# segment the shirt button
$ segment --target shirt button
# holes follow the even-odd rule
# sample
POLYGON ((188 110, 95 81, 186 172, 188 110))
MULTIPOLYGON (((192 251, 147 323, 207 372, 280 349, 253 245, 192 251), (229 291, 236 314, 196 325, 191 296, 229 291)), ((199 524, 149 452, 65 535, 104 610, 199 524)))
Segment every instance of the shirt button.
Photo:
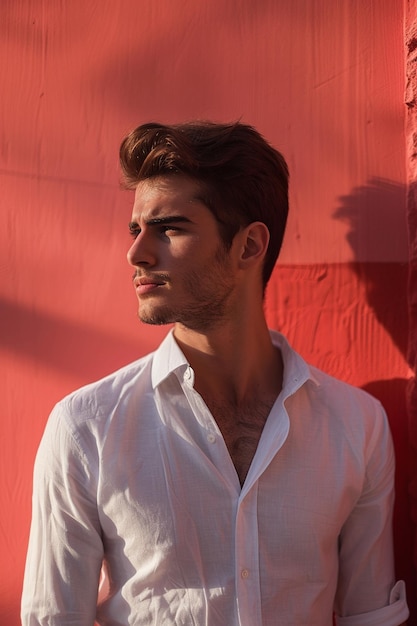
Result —
POLYGON ((241 574, 241 578, 243 579, 247 579, 249 576, 249 571, 246 569, 242 569, 241 574))
POLYGON ((215 443, 216 439, 215 435, 211 433, 207 435, 207 439, 209 443, 215 443))
POLYGON ((189 380, 191 377, 191 370, 189 366, 185 371, 184 374, 184 378, 185 380, 189 380))

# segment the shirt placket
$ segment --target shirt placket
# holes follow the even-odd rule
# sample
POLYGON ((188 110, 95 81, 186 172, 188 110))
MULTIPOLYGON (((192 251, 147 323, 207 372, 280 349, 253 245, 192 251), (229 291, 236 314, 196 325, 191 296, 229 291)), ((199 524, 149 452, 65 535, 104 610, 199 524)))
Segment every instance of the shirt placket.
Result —
POLYGON ((258 513, 258 496, 259 482, 262 478, 262 475, 286 440, 289 429, 289 420, 288 415, 281 402, 273 410, 272 419, 268 420, 240 495, 237 509, 235 531, 235 553, 236 593, 239 622, 239 626, 262 626, 261 582, 260 577, 259 548, 258 513))
MULTIPOLYGON (((225 443, 215 421, 201 398, 192 387, 192 377, 187 374, 184 379, 188 379, 184 389, 190 405, 198 416, 210 449, 209 457, 229 486, 230 496, 236 502, 234 547, 235 551, 235 587, 238 622, 238 626, 262 626, 261 583, 260 579, 258 517, 257 505, 258 497, 258 488, 260 477, 284 442, 288 434, 289 424, 288 415, 283 405, 283 398, 279 406, 274 409, 275 417, 267 423, 244 486, 240 488, 239 480, 225 443)), ((286 395, 291 395, 295 389, 290 389, 286 395)), ((295 380, 297 387, 300 381, 295 380)))
POLYGON ((202 437, 205 441, 204 448, 207 456, 220 473, 224 481, 228 483, 232 498, 237 498, 240 491, 240 486, 238 477, 229 453, 221 433, 213 417, 201 397, 193 388, 193 379, 191 367, 189 368, 184 376, 185 382, 183 389, 189 404, 200 424, 201 428, 202 437))
POLYGON ((239 498, 236 516, 235 529, 235 574, 237 609, 239 621, 239 626, 261 626, 261 612, 259 566, 259 555, 257 509, 257 499, 258 483, 256 482, 247 493, 239 498))

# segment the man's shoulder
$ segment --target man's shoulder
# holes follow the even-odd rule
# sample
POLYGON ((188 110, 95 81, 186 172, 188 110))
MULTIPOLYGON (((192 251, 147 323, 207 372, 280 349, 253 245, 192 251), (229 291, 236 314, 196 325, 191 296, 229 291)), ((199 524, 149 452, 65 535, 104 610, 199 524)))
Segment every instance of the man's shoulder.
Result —
POLYGON ((316 383, 313 387, 314 401, 312 399, 315 415, 324 419, 330 428, 335 428, 336 432, 343 433, 348 440, 351 436, 355 441, 362 436, 367 439, 377 432, 381 433, 386 432, 389 427, 386 412, 380 401, 363 389, 333 376, 315 367, 309 366, 316 383))
POLYGON ((139 396, 149 390, 151 383, 151 370, 154 351, 132 362, 93 382, 87 384, 75 390, 60 400, 54 410, 71 417, 78 422, 100 417, 100 415, 107 415, 118 406, 128 403, 132 395, 139 396))
POLYGON ((366 410, 379 411, 381 406, 380 402, 369 393, 363 389, 345 380, 338 378, 323 370, 309 363, 295 350, 291 346, 287 339, 281 334, 275 331, 271 331, 274 342, 281 350, 284 358, 284 368, 288 368, 287 377, 287 381, 310 381, 312 384, 307 387, 315 390, 314 396, 329 405, 334 405, 338 407, 349 406, 361 406, 366 410))
POLYGON ((312 377, 316 382, 317 386, 325 396, 332 400, 339 402, 341 399, 348 400, 354 403, 359 403, 365 407, 369 406, 374 408, 380 406, 380 402, 368 392, 358 386, 356 386, 349 382, 336 377, 314 366, 309 365, 312 377))

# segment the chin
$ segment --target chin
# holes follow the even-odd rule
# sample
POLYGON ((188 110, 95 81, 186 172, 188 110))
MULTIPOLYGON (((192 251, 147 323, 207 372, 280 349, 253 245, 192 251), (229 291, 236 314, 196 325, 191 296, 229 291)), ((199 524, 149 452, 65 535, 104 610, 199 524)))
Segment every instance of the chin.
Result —
POLYGON ((150 325, 165 325, 170 324, 175 322, 175 316, 173 316, 171 311, 164 310, 156 311, 158 310, 148 311, 139 309, 138 316, 141 322, 150 325))

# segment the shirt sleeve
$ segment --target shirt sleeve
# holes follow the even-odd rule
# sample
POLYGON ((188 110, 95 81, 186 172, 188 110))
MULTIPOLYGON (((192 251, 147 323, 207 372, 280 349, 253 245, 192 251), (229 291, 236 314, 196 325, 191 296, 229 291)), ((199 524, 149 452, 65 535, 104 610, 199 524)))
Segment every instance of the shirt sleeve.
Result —
POLYGON ((366 466, 363 490, 340 535, 339 556, 340 569, 335 606, 336 622, 337 626, 398 626, 406 620, 409 614, 405 596, 405 587, 402 581, 395 584, 392 532, 392 516, 394 497, 394 473, 395 469, 394 452, 387 418, 380 404, 375 402, 377 414, 368 434, 363 452, 366 466))
POLYGON ((403 581, 398 581, 391 592, 388 606, 363 614, 350 617, 336 618, 336 622, 337 626, 370 626, 379 625, 383 626, 388 625, 400 625, 407 619, 409 613, 406 602, 405 585, 403 581))
POLYGON ((55 408, 50 417, 35 460, 31 527, 25 572, 22 599, 22 626, 93 626, 95 620, 97 596, 103 552, 96 502, 97 480, 94 469, 97 465, 90 449, 88 456, 69 428, 66 419, 65 403, 61 403, 55 408))

